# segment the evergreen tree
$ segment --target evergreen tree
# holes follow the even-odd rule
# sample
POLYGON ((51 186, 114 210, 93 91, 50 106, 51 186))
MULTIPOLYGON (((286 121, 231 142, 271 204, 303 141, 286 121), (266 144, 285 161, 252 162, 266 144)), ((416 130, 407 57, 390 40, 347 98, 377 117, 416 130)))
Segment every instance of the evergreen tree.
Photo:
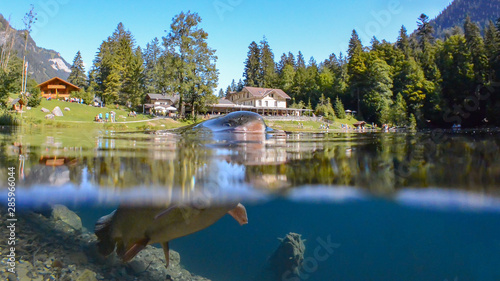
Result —
POLYGON ((217 86, 218 74, 215 63, 217 59, 215 55, 215 51, 208 46, 207 42, 208 34, 201 28, 197 25, 202 21, 197 13, 182 13, 173 18, 171 29, 167 36, 163 38, 164 46, 172 61, 173 68, 171 81, 175 82, 173 88, 179 95, 179 110, 182 116, 184 113, 184 102, 190 105, 195 119, 198 111, 204 110, 205 105, 216 102, 216 97, 213 93, 213 89, 217 86))
POLYGON ((274 59, 274 55, 268 43, 266 38, 264 37, 259 46, 260 52, 260 80, 261 81, 259 85, 261 87, 270 88, 274 88, 277 79, 276 74, 276 65, 274 59))
POLYGON ((244 78, 244 82, 245 86, 256 87, 261 84, 260 77, 260 48, 254 40, 249 46, 249 50, 247 54, 247 58, 245 62, 245 67, 243 76, 244 78))
POLYGON ((124 82, 122 88, 123 93, 121 103, 129 105, 136 107, 140 105, 143 101, 145 96, 146 89, 145 84, 144 66, 144 62, 142 58, 142 52, 140 47, 137 47, 130 61, 127 63, 128 67, 127 71, 125 73, 125 77, 124 82))
POLYGON ((147 44, 143 54, 144 62, 144 72, 145 76, 144 79, 145 83, 146 91, 150 93, 162 93, 166 91, 161 85, 161 74, 162 70, 160 60, 162 53, 159 39, 155 37, 151 42, 147 44))
POLYGON ((417 27, 418 26, 416 34, 418 38, 421 50, 425 52, 428 45, 433 43, 434 37, 433 38, 434 29, 432 25, 430 24, 428 15, 423 14, 422 13, 418 19, 417 23, 417 27))
POLYGON ((475 76, 475 82, 479 85, 485 83, 486 79, 486 70, 488 61, 485 51, 484 43, 481 34, 479 26, 475 23, 472 22, 469 16, 467 16, 464 25, 464 34, 467 46, 471 55, 475 76))
POLYGON ((296 66, 296 70, 298 70, 300 68, 304 68, 306 67, 305 62, 305 60, 303 55, 300 50, 297 57, 296 65, 294 66, 296 66))
POLYGON ((346 117, 346 115, 343 103, 342 102, 338 96, 337 95, 336 100, 334 106, 334 110, 337 117, 337 118, 341 119, 345 119, 346 117))
POLYGON ((281 72, 280 77, 279 76, 280 83, 279 87, 284 91, 287 93, 291 93, 294 82, 295 72, 294 67, 290 64, 286 64, 281 72))
POLYGON ((402 26, 400 30, 400 32, 396 45, 398 49, 402 51, 406 58, 409 58, 410 54, 410 41, 405 26, 402 26))
POLYGON ((370 122, 376 122, 385 123, 385 121, 389 119, 389 108, 392 103, 392 93, 391 89, 393 85, 393 81, 391 77, 390 67, 386 62, 375 57, 371 57, 367 62, 367 68, 364 73, 363 78, 366 82, 362 90, 364 94, 361 99, 361 108, 363 116, 370 122))
POLYGON ((236 90, 236 92, 238 92, 242 91, 244 87, 243 83, 241 79, 239 79, 236 90))
POLYGON ((95 84, 94 90, 102 98, 104 103, 113 103, 118 101, 123 103, 127 100, 126 93, 123 88, 127 79, 133 74, 128 72, 135 71, 132 64, 135 63, 134 54, 134 40, 130 31, 126 30, 121 22, 116 29, 108 39, 102 43, 97 54, 91 71, 93 74, 91 83, 95 84))
POLYGON ((362 44, 356 31, 354 29, 349 42, 348 55, 348 63, 347 67, 349 86, 351 95, 353 99, 357 101, 357 110, 360 117, 362 114, 360 106, 363 96, 365 92, 362 89, 366 83, 366 77, 364 76, 367 69, 365 62, 363 48, 362 44))
POLYGON ((391 107, 390 115, 391 117, 390 119, 392 123, 398 126, 406 126, 408 121, 407 114, 407 105, 401 93, 398 93, 395 101, 391 107))
POLYGON ((68 78, 68 81, 73 84, 83 89, 87 87, 88 85, 87 79, 88 81, 88 79, 85 73, 83 62, 80 51, 78 51, 73 61, 73 63, 71 67, 71 72, 68 78))
POLYGON ((235 80, 233 79, 231 83, 230 88, 231 92, 236 92, 237 90, 237 86, 235 80))
POLYGON ((222 91, 222 87, 219 91, 218 98, 222 98, 225 97, 225 94, 223 90, 222 91))

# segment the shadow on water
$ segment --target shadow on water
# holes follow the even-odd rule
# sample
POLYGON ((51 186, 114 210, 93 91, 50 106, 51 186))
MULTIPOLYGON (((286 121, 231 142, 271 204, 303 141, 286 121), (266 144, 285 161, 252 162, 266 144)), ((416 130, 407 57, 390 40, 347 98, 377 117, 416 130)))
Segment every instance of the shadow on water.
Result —
MULTIPOLYGON (((26 131, 0 131, 0 179, 6 183, 8 167, 17 167, 17 203, 24 208, 40 208, 54 204, 64 204, 77 213, 86 229, 93 230, 97 220, 118 207, 120 216, 110 225, 113 244, 103 252, 114 252, 132 263, 148 255, 149 250, 131 259, 149 243, 171 241, 170 248, 180 252, 183 267, 212 280, 496 280, 500 275, 500 240, 496 237, 499 230, 500 140, 498 131, 444 132, 437 137, 429 133, 356 133, 334 132, 288 134, 278 133, 193 133, 163 132, 159 134, 124 134, 107 131, 88 132, 85 136, 69 130, 26 131), (290 247, 290 257, 296 265, 278 273, 269 260, 284 241, 277 240, 291 233, 301 234, 305 249, 290 247), (239 203, 245 204, 249 223, 241 227, 225 214, 239 203)), ((170 271, 161 273, 181 281, 180 264, 171 259, 170 271)), ((100 246, 94 235, 86 245, 90 257, 100 246)), ((139 274, 128 264, 124 270, 132 276, 139 274)), ((107 264, 120 274, 120 262, 107 264)), ((87 264, 99 263, 99 258, 89 258, 87 264)), ((104 274, 105 280, 119 277, 104 274)), ((91 269, 99 274, 97 265, 91 269)))

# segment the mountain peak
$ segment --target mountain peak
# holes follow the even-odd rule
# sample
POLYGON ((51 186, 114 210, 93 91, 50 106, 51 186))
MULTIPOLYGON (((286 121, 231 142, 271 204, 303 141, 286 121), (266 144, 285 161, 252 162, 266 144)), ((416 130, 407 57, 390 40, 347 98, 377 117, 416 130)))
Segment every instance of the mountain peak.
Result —
MULTIPOLYGON (((72 66, 61 56, 59 52, 37 46, 34 40, 29 36, 28 41, 26 58, 29 63, 29 67, 28 71, 33 79, 40 83, 56 76, 66 80, 71 72, 70 67, 72 66)), ((22 58, 24 51, 25 36, 23 30, 19 30, 13 29, 14 33, 14 43, 12 51, 19 57, 22 58)), ((5 45, 8 39, 6 30, 9 23, 0 13, 0 46, 5 45)))

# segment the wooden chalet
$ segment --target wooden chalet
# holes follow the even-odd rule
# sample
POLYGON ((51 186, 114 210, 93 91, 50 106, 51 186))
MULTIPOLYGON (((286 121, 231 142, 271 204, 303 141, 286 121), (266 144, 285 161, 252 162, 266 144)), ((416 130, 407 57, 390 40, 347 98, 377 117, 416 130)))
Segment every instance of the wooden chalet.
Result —
POLYGON ((71 92, 81 90, 78 86, 72 84, 58 77, 53 78, 48 80, 36 86, 40 88, 42 97, 45 98, 59 99, 64 98, 69 98, 71 92))

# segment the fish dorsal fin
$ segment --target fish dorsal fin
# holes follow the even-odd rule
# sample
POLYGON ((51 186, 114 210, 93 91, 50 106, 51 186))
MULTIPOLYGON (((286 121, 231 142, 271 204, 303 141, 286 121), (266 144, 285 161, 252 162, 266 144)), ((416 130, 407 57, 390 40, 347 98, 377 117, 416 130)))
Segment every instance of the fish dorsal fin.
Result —
POLYGON ((240 203, 238 203, 238 205, 233 209, 227 212, 241 225, 243 225, 248 223, 248 219, 246 210, 244 206, 240 203))
POLYGON ((123 262, 127 262, 134 258, 138 253, 146 247, 149 241, 149 238, 145 238, 143 239, 138 241, 131 246, 125 253, 122 257, 123 262))

